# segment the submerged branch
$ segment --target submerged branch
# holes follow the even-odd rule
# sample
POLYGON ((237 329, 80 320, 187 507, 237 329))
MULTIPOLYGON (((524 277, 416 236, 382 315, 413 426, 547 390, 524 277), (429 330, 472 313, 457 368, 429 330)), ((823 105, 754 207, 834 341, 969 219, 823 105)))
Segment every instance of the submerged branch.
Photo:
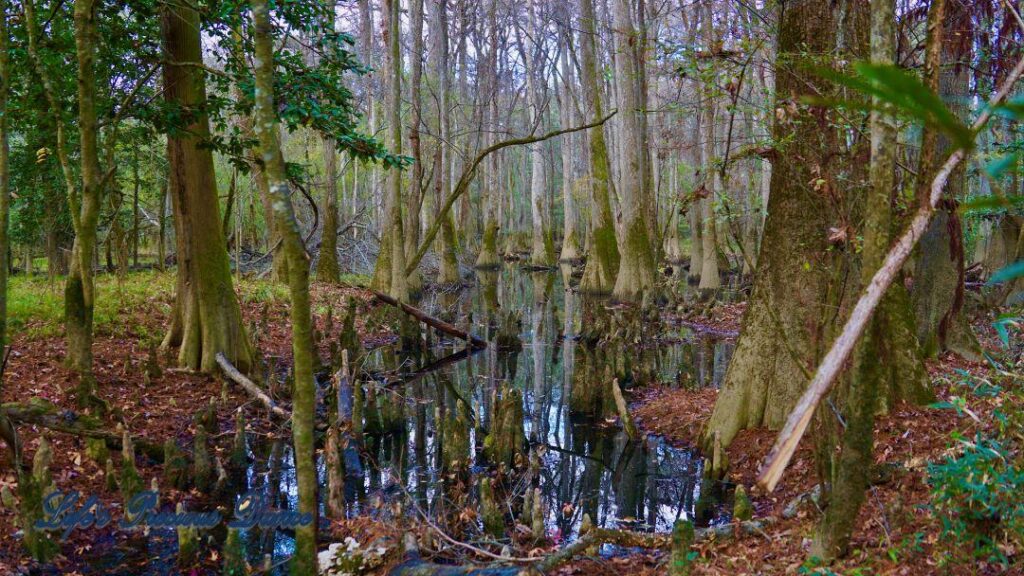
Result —
POLYGON ((406 313, 426 324, 442 332, 466 341, 472 346, 476 348, 487 348, 487 342, 464 331, 449 323, 433 317, 418 309, 380 292, 374 290, 370 290, 377 299, 389 305, 397 307, 406 313))

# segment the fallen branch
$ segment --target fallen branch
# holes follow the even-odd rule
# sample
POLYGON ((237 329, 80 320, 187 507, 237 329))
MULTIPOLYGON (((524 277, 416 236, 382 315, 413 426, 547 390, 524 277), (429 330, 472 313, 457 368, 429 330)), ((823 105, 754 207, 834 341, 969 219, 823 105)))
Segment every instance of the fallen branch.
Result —
POLYGON ((466 341, 472 346, 478 348, 485 348, 487 345, 486 341, 472 335, 445 321, 435 318, 416 308, 395 299, 383 293, 374 290, 370 290, 378 300, 398 308, 426 324, 442 332, 466 341))
MULTIPOLYGON (((66 413, 58 413, 56 406, 37 404, 21 404, 12 403, 4 404, 1 410, 11 422, 37 426, 57 432, 88 438, 103 439, 110 450, 122 450, 122 438, 121 434, 100 429, 97 424, 92 424, 80 418, 76 418, 66 413)), ((163 445, 139 438, 133 438, 132 442, 136 451, 157 462, 163 462, 164 454, 163 445)))
POLYGON ((420 555, 415 535, 411 533, 406 533, 403 538, 403 545, 405 557, 403 562, 389 571, 388 576, 516 576, 522 574, 535 573, 518 566, 500 566, 454 565, 438 564, 423 560, 420 555))
MULTIPOLYGON (((908 227, 887 255, 884 262, 865 289, 839 335, 822 361, 807 389, 789 416, 772 449, 766 458, 759 474, 758 485, 770 492, 774 490, 793 455, 818 405, 831 388, 850 356, 855 346, 883 296, 926 229, 941 199, 948 178, 957 165, 965 158, 967 151, 959 147, 949 157, 932 180, 928 202, 917 211, 908 227)), ((989 120, 994 109, 1005 99, 1016 82, 1024 72, 1024 59, 1021 59, 985 109, 972 126, 972 132, 976 135, 989 120)))
POLYGON ((271 397, 267 394, 258 386, 235 368, 225 356, 221 353, 217 353, 215 358, 218 364, 228 378, 238 384, 265 407, 269 410, 272 415, 284 421, 290 420, 291 414, 276 404, 271 397))
MULTIPOLYGON (((606 528, 594 527, 571 544, 550 555, 534 566, 539 572, 547 572, 583 553, 588 549, 604 544, 611 544, 628 548, 669 549, 673 546, 671 534, 654 534, 606 528)), ((758 533, 767 525, 773 522, 774 518, 768 517, 761 520, 755 520, 726 524, 695 530, 694 542, 712 538, 728 538, 738 533, 743 534, 758 533)))

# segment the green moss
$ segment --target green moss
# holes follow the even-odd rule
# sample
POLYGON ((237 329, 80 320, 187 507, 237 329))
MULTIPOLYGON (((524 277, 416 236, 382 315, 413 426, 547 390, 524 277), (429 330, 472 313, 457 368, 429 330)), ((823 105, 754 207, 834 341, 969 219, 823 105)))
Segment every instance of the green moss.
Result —
POLYGON ((753 505, 743 485, 737 485, 734 495, 733 516, 734 520, 747 521, 751 519, 753 515, 753 505))
POLYGON ((672 537, 672 549, 669 563, 668 572, 669 576, 688 576, 691 570, 692 560, 690 556, 690 548, 694 542, 695 534, 693 523, 687 520, 678 520, 673 524, 672 537))
POLYGON ((248 569, 245 559, 244 551, 241 540, 239 530, 234 528, 227 528, 227 535, 223 547, 223 561, 221 573, 226 576, 243 576, 248 573, 248 569))
POLYGON ((171 487, 182 490, 187 487, 189 479, 189 463, 186 455, 178 447, 173 439, 169 438, 165 441, 164 448, 164 479, 166 484, 171 487))

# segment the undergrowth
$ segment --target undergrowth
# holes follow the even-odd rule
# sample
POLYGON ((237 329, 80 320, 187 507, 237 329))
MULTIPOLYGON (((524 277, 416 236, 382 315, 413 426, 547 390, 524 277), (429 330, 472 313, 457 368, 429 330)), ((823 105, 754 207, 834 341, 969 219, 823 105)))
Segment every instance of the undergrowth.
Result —
MULTIPOLYGON (((130 336, 145 339, 158 339, 163 329, 164 320, 170 314, 174 299, 175 273, 149 270, 130 273, 123 277, 107 274, 96 275, 96 300, 94 312, 94 335, 99 336, 125 337, 130 336)), ((61 336, 64 330, 64 278, 51 281, 44 275, 28 277, 21 275, 11 277, 8 295, 8 338, 28 341, 61 336)), ((289 298, 288 286, 266 279, 243 278, 235 285, 242 304, 287 302, 289 298)), ((342 280, 356 285, 366 283, 365 276, 347 275, 342 280)))

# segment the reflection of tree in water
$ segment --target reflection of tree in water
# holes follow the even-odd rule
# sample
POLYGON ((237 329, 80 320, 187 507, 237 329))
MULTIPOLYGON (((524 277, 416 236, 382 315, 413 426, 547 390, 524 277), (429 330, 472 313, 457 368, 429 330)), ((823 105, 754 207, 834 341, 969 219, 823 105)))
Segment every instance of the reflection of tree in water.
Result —
MULTIPOLYGON (((656 316, 637 308, 613 306, 609 301, 581 296, 565 286, 571 272, 523 274, 515 270, 477 273, 477 291, 425 294, 418 307, 487 339, 493 345, 474 353, 464 353, 462 342, 427 334, 428 348, 401 353, 389 346, 366 354, 356 389, 362 396, 363 451, 346 451, 365 471, 362 477, 347 477, 345 487, 349 514, 370 513, 385 520, 401 508, 401 515, 416 515, 420 509, 452 536, 472 540, 483 535, 481 480, 489 478, 493 529, 504 522, 505 538, 522 516, 525 494, 539 486, 548 535, 574 538, 585 513, 597 524, 667 531, 675 519, 692 516, 699 491, 701 461, 686 450, 671 448, 656 439, 629 440, 614 422, 616 411, 609 387, 616 377, 624 387, 637 387, 654 380, 671 381, 692 372, 692 381, 705 381, 725 363, 721 345, 683 338, 657 340, 665 333, 656 316), (486 448, 486 438, 510 419, 518 423, 519 459, 503 456, 504 468, 495 466, 486 448), (527 467, 526 447, 534 453, 535 467, 527 467), (502 403, 514 397, 517 407, 502 403), (495 345, 502 338, 509 346, 495 345)), ((284 498, 291 498, 286 466, 275 481, 268 471, 257 475, 284 498)), ((280 462, 266 442, 251 447, 259 462, 280 462)), ((280 546, 280 537, 267 536, 267 546, 280 546)))

